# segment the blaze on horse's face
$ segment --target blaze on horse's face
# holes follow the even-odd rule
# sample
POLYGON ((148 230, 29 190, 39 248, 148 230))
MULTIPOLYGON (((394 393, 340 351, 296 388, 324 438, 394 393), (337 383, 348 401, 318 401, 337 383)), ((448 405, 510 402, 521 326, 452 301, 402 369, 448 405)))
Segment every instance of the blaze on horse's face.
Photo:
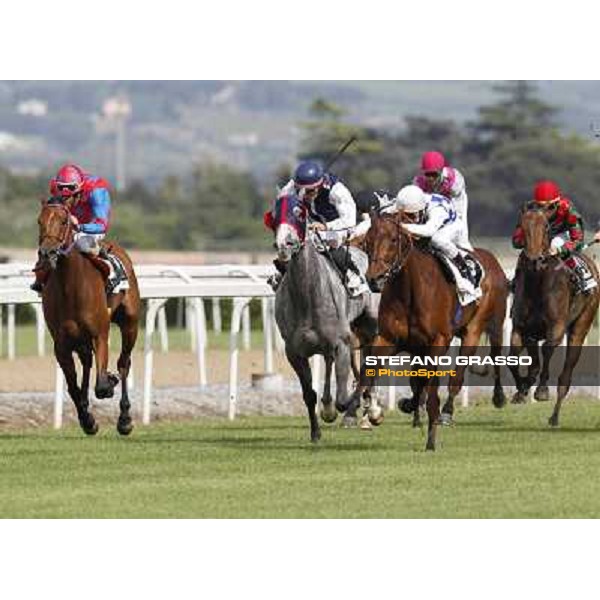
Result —
POLYGON ((306 207, 296 196, 288 195, 277 199, 274 210, 274 221, 276 234, 275 239, 275 245, 278 255, 278 259, 284 262, 288 262, 296 251, 301 247, 304 241, 306 230, 306 207))
POLYGON ((373 291, 380 292, 395 266, 399 264, 401 245, 400 237, 401 233, 400 223, 401 217, 400 213, 378 216, 375 212, 372 216, 372 223, 365 239, 365 245, 369 260, 369 266, 366 276, 373 291))
POLYGON ((529 207, 522 214, 520 223, 524 236, 524 251, 526 258, 533 262, 536 268, 540 268, 544 258, 548 255, 548 251, 550 246, 549 233, 549 224, 547 215, 545 211, 534 207, 529 207))
POLYGON ((56 268, 58 262, 59 252, 66 244, 72 236, 72 232, 70 214, 67 208, 61 204, 44 202, 38 220, 39 233, 38 244, 38 251, 40 259, 49 265, 52 269, 56 268))

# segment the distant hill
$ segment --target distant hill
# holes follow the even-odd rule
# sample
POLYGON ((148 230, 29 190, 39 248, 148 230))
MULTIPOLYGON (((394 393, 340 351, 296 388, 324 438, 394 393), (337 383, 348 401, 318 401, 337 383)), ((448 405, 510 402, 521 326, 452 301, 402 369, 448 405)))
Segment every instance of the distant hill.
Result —
MULTIPOLYGON (((127 126, 126 147, 128 179, 143 178, 153 183, 167 173, 189 173, 192 164, 208 160, 220 161, 269 176, 280 163, 293 160, 299 141, 298 123, 307 117, 307 107, 315 97, 323 97, 348 108, 348 118, 356 122, 392 129, 401 127, 405 116, 418 114, 431 117, 447 117, 465 121, 475 114, 477 107, 494 99, 491 81, 122 81, 69 81, 57 82, 35 81, 0 81, 0 164, 22 171, 48 171, 64 160, 77 160, 90 169, 114 177, 114 130, 101 111, 107 98, 122 96, 128 99, 133 112, 127 126)), ((562 108, 560 119, 565 130, 589 134, 590 123, 600 119, 600 82, 541 81, 539 85, 544 99, 562 108)))

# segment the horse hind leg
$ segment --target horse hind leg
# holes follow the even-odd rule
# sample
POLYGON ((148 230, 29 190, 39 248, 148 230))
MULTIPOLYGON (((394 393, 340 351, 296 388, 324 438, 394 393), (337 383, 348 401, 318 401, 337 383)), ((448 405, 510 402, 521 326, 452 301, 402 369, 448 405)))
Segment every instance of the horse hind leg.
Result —
POLYGON ((89 387, 89 375, 91 368, 91 353, 89 356, 89 361, 82 359, 83 370, 82 385, 81 390, 77 384, 77 375, 74 361, 71 349, 55 348, 55 354, 58 362, 65 376, 68 391, 75 405, 80 425, 83 431, 88 435, 95 435, 98 431, 98 426, 93 415, 89 411, 89 401, 87 395, 87 391, 89 387))
POLYGON ((119 434, 126 436, 130 434, 133 429, 132 419, 130 413, 131 406, 128 393, 128 378, 131 367, 131 355, 137 339, 138 331, 138 317, 125 315, 123 317, 115 319, 120 329, 121 335, 121 352, 117 362, 118 371, 121 382, 120 414, 117 424, 117 430, 119 434))

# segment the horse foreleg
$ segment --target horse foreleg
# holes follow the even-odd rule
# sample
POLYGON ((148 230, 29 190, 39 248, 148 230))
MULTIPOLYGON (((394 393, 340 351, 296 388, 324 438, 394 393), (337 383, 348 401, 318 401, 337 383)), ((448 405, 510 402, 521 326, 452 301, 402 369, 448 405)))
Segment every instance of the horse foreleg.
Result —
MULTIPOLYGON (((426 450, 431 451, 436 450, 436 440, 437 428, 440 418, 439 382, 438 377, 432 377, 427 384, 427 402, 428 424, 428 433, 426 446, 426 450)), ((445 354, 450 342, 440 335, 436 339, 431 349, 431 356, 435 357, 445 354)))
POLYGON ((95 396, 99 399, 111 398, 114 394, 114 388, 117 382, 117 378, 109 374, 107 369, 108 365, 108 340, 110 323, 108 319, 101 326, 100 330, 92 340, 95 357, 96 367, 96 375, 95 396))
POLYGON ((301 385, 304 401, 308 411, 310 426, 311 442, 318 442, 321 437, 321 433, 316 413, 317 395, 312 386, 312 375, 310 365, 308 359, 291 353, 286 346, 286 355, 288 360, 298 377, 301 385))
POLYGON ((542 348, 542 354, 543 360, 542 369, 540 372, 540 380, 533 396, 538 402, 547 402, 550 398, 550 391, 548 388, 548 380, 550 377, 550 364, 555 349, 561 342, 565 335, 565 325, 562 319, 550 328, 550 331, 542 348))
MULTIPOLYGON (((65 377, 69 394, 75 405, 77 412, 80 425, 83 431, 88 435, 95 435, 99 429, 93 416, 89 411, 89 402, 86 394, 85 397, 77 384, 77 376, 72 351, 66 348, 59 348, 55 346, 55 355, 65 377)), ((86 365, 82 359, 83 371, 82 389, 86 387, 86 365)), ((89 371, 91 367, 91 359, 87 372, 87 386, 89 386, 89 371)))
POLYGON ((550 427, 558 427, 561 407, 563 401, 566 397, 570 388, 573 371, 580 357, 583 344, 587 330, 585 332, 569 333, 568 343, 564 365, 561 373, 558 378, 557 395, 557 400, 555 404, 553 412, 549 420, 550 427))
MULTIPOLYGON (((515 404, 518 404, 526 402, 529 388, 527 385, 527 378, 520 375, 519 365, 510 365, 509 369, 515 381, 516 391, 511 402, 515 404)), ((514 329, 511 335, 511 344, 508 355, 518 357, 523 352, 524 346, 521 332, 514 329)))
POLYGON ((332 355, 324 355, 325 367, 325 377, 323 394, 322 399, 321 417, 324 422, 329 423, 334 423, 337 417, 337 412, 333 403, 333 399, 331 393, 331 383, 332 369, 334 360, 332 355))

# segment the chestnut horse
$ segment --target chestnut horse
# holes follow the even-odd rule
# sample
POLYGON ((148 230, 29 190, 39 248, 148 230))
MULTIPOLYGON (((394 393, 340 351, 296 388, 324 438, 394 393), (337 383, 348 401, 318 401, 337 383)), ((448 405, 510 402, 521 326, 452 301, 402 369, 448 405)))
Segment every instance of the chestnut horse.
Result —
POLYGON ((117 429, 121 435, 128 435, 133 428, 127 386, 127 378, 131 363, 131 354, 137 338, 140 307, 139 289, 131 262, 125 251, 111 243, 110 251, 120 259, 126 270, 129 281, 129 290, 112 295, 107 299, 104 276, 89 258, 73 248, 74 230, 68 209, 61 204, 44 201, 38 218, 39 232, 39 257, 50 269, 50 275, 43 291, 42 301, 45 319, 53 339, 55 356, 65 376, 69 393, 75 405, 80 425, 87 435, 97 434, 98 426, 89 408, 88 394, 92 362, 95 355, 96 373, 95 396, 100 399, 112 397, 119 378, 108 372, 108 340, 111 321, 117 324, 121 332, 121 353, 117 363, 122 391, 117 429), (83 367, 81 385, 78 386, 73 353, 77 354, 83 367))
MULTIPOLYGON (((508 293, 508 282, 500 265, 492 253, 478 248, 474 254, 485 268, 485 276, 481 284, 483 294, 480 300, 463 308, 459 306, 455 284, 448 281, 439 260, 402 228, 403 213, 377 215, 376 211, 372 216, 372 224, 365 241, 370 259, 370 265, 367 276, 373 289, 383 288, 378 319, 379 334, 372 345, 379 355, 394 355, 404 351, 425 356, 440 356, 446 354, 454 336, 462 340, 460 355, 465 356, 475 355, 482 333, 489 334, 492 357, 502 354, 502 332, 508 293)), ((426 403, 429 421, 426 449, 435 450, 436 428, 440 418, 439 383, 437 379, 411 378, 412 399, 408 401, 410 411, 418 409, 423 393, 427 396, 426 403)), ((449 397, 442 411, 449 416, 453 414, 455 398, 462 387, 465 367, 457 367, 455 376, 449 381, 449 397)), ((505 398, 500 379, 500 368, 495 367, 494 404, 499 407, 504 406, 505 398)), ((375 378, 367 378, 367 384, 358 387, 355 393, 360 398, 375 384, 375 378)))
MULTIPOLYGON (((561 405, 569 390, 573 371, 580 357, 582 346, 591 327, 600 302, 600 287, 596 287, 588 293, 574 293, 569 270, 559 257, 550 255, 550 228, 545 208, 526 206, 521 215, 520 225, 524 233, 524 249, 520 255, 515 276, 515 291, 512 318, 513 324, 510 353, 517 355, 522 352, 524 345, 532 358, 532 362, 525 377, 521 376, 518 368, 511 367, 517 389, 513 402, 525 402, 530 389, 536 382, 539 374, 539 384, 534 395, 537 401, 549 400, 548 386, 550 362, 555 349, 567 334, 567 347, 564 365, 558 378, 557 399, 549 424, 554 427, 558 426, 561 405), (538 342, 543 340, 543 366, 540 374, 540 363, 538 342)), ((596 280, 599 281, 598 271, 594 262, 585 256, 581 255, 596 280)))

